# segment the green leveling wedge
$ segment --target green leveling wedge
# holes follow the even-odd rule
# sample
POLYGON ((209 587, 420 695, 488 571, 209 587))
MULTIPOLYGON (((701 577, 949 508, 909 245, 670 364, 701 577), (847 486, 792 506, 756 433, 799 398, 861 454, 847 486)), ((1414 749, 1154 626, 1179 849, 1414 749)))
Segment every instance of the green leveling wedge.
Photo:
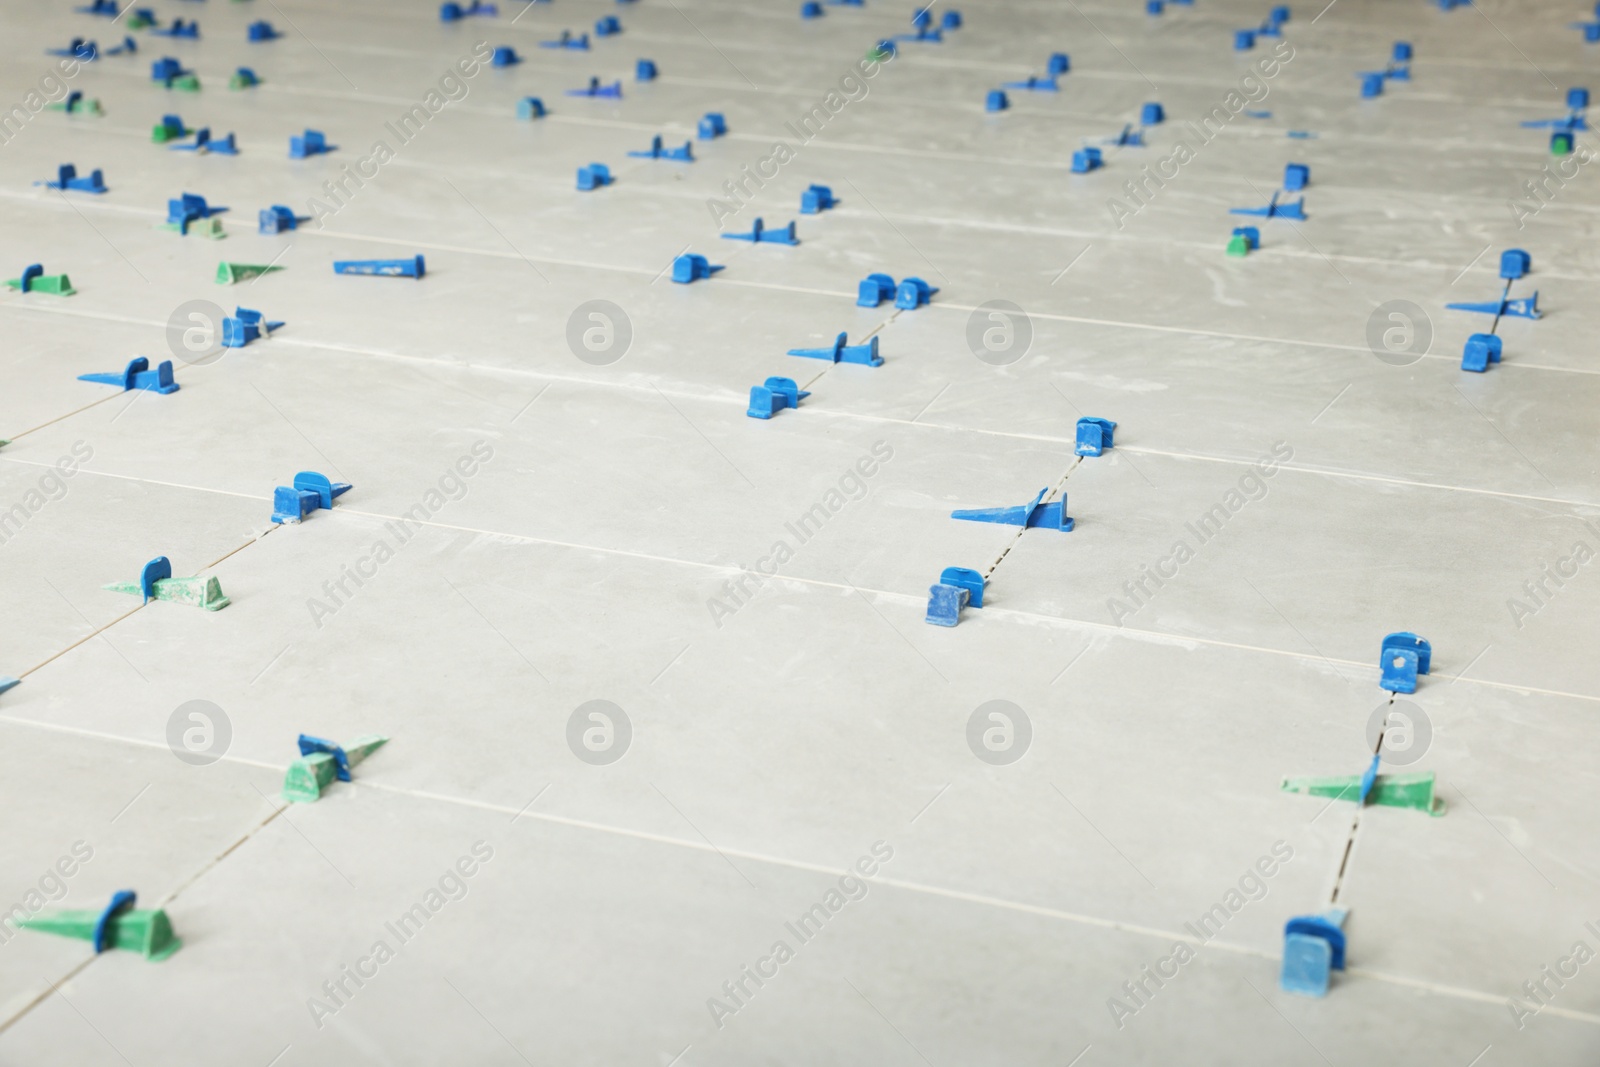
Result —
POLYGON ((1402 774, 1366 776, 1284 777, 1281 786, 1282 791, 1321 797, 1359 801, 1366 784, 1365 803, 1419 810, 1436 817, 1444 814, 1444 802, 1435 795, 1435 772, 1402 774))
POLYGON ((181 948, 181 940, 175 936, 166 913, 160 909, 132 909, 137 895, 129 889, 116 892, 106 909, 62 909, 25 917, 17 921, 20 927, 88 941, 92 943, 97 954, 111 948, 139 951, 150 961, 162 961, 181 948))
POLYGON ((302 756, 290 765, 284 779, 283 797, 293 802, 313 802, 319 799, 322 791, 336 780, 351 781, 351 769, 387 742, 387 738, 379 735, 365 735, 342 747, 332 742, 302 734, 297 738, 302 756))
POLYGON ((19 278, 5 280, 5 286, 24 292, 41 292, 66 296, 74 295, 76 291, 72 286, 67 274, 45 275, 41 264, 34 264, 25 268, 19 278))
POLYGON ((139 581, 107 583, 103 588, 110 591, 142 596, 146 603, 152 599, 197 606, 209 611, 217 611, 232 603, 222 592, 216 577, 203 578, 199 577, 172 578, 170 561, 165 556, 155 558, 144 566, 139 581))
POLYGON ((271 272, 282 271, 284 267, 273 265, 257 265, 220 262, 215 280, 219 284, 232 284, 253 279, 271 272))

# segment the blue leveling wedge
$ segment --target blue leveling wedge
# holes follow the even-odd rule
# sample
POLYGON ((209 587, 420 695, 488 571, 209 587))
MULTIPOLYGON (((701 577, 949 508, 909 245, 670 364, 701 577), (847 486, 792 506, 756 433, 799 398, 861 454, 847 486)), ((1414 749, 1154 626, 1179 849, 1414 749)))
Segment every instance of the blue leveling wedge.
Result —
POLYGON ((351 484, 331 482, 325 475, 311 471, 296 473, 291 487, 277 486, 274 491, 274 507, 271 522, 297 524, 314 511, 320 509, 331 509, 334 499, 352 488, 351 484))
POLYGON ((1283 218, 1299 220, 1306 219, 1303 209, 1303 198, 1290 203, 1279 203, 1280 191, 1275 190, 1267 206, 1256 208, 1238 208, 1230 209, 1230 214, 1274 218, 1283 218))
POLYGON ((421 278, 425 275, 425 259, 421 253, 409 259, 342 261, 337 261, 332 265, 336 273, 342 274, 421 278))
POLYGON ((793 246, 800 244, 795 231, 796 223, 792 220, 787 226, 777 229, 767 229, 762 218, 758 217, 754 220, 752 231, 745 233, 725 233, 720 236, 724 239, 742 240, 757 243, 775 243, 793 246))
POLYGON ((132 359, 123 372, 92 373, 79 375, 78 380, 118 386, 125 391, 137 389, 153 391, 162 394, 172 394, 181 388, 173 379, 173 365, 171 360, 161 361, 154 371, 150 370, 148 358, 140 356, 132 359))
POLYGON ((1041 503, 1048 490, 1044 488, 1029 505, 993 508, 957 510, 951 513, 952 518, 966 520, 1020 526, 1027 528, 1044 528, 1068 532, 1074 529, 1075 521, 1065 513, 1067 501, 1064 493, 1060 501, 1041 503))
POLYGON ((883 360, 878 353, 879 339, 875 334, 867 343, 851 346, 846 344, 848 334, 840 333, 831 347, 811 349, 790 349, 787 354, 802 357, 829 360, 835 363, 857 363, 875 367, 882 365, 883 360))

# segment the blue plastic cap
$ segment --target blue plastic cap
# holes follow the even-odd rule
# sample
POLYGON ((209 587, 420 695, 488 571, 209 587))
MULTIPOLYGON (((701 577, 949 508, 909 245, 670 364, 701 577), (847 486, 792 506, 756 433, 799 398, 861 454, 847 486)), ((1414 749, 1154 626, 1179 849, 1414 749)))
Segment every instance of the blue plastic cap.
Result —
POLYGON ((1082 456, 1101 456, 1104 450, 1112 448, 1114 444, 1114 432, 1117 422, 1097 417, 1084 417, 1079 419, 1076 425, 1076 454, 1082 456))
POLYGON ((638 59, 636 66, 636 80, 643 82, 654 80, 658 73, 656 64, 651 59, 638 59))
POLYGON ((1384 84, 1384 76, 1380 73, 1368 73, 1362 75, 1361 94, 1362 98, 1370 98, 1382 95, 1384 84))
POLYGON ((1392 56, 1395 61, 1410 61, 1413 57, 1413 47, 1409 42, 1403 41, 1396 41, 1393 46, 1392 56))
POLYGON ((1291 15, 1291 11, 1289 7, 1285 5, 1280 5, 1272 8, 1270 14, 1269 19, 1273 24, 1280 25, 1290 20, 1291 15))
POLYGON ((1238 51, 1249 50, 1255 46, 1256 30, 1236 30, 1234 37, 1234 49, 1238 51))
POLYGON ((1586 88, 1576 87, 1568 90, 1567 97, 1567 106, 1573 110, 1586 109, 1589 103, 1589 92, 1586 88))
POLYGON ((518 118, 524 120, 530 120, 542 117, 546 114, 546 109, 539 97, 524 97, 518 104, 518 118))
POLYGON ((981 573, 970 568, 950 567, 943 570, 940 576, 940 584, 957 586, 968 590, 971 607, 981 608, 983 604, 985 582, 981 573))
POLYGON ((1051 76, 1055 76, 1069 72, 1070 68, 1070 57, 1064 53, 1053 53, 1049 58, 1047 66, 1047 73, 1051 76))
POLYGON ((1164 4, 1163 0, 1147 0, 1146 7, 1147 14, 1154 16, 1162 15, 1164 11, 1164 4))
POLYGON ((1298 191, 1305 188, 1309 182, 1309 166, 1301 164, 1291 163, 1286 165, 1284 179, 1284 189, 1291 192, 1298 191))
POLYGON ((801 19, 811 19, 822 17, 824 13, 821 3, 816 0, 807 0, 807 2, 802 4, 800 13, 801 19))
POLYGON ((1141 125, 1150 126, 1164 122, 1164 108, 1159 102, 1147 102, 1142 106, 1140 119, 1141 125))
POLYGON ((962 24, 962 17, 959 11, 953 10, 948 10, 943 14, 940 27, 944 30, 955 30, 961 28, 962 24))
POLYGON ((443 22, 450 22, 458 20, 462 17, 463 12, 458 3, 451 2, 446 2, 441 5, 440 12, 440 20, 443 22))
POLYGON ((1486 372, 1490 364, 1502 361, 1503 341, 1498 335, 1478 333, 1470 336, 1464 347, 1461 369, 1468 371, 1480 373, 1486 372))
POLYGON ((988 92, 985 101, 985 111, 994 112, 1005 110, 1010 106, 1006 93, 1002 90, 995 89, 988 92))
POLYGON ((1500 278, 1510 280, 1519 279, 1527 274, 1531 267, 1531 257, 1528 252, 1520 249, 1508 249, 1502 253, 1500 261, 1500 278))

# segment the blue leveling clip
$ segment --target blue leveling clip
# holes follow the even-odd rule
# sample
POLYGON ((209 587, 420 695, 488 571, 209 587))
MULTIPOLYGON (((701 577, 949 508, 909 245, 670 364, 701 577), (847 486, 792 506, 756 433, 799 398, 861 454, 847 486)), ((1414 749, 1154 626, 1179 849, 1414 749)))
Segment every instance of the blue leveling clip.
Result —
POLYGON ((519 120, 531 120, 544 117, 547 111, 541 99, 536 97, 526 97, 519 101, 517 109, 517 116, 519 120))
POLYGON ((1098 417, 1083 417, 1076 422, 1076 454, 1080 456, 1101 456, 1104 450, 1113 448, 1116 422, 1098 417))
POLYGON ((513 47, 507 46, 496 46, 493 51, 491 58, 491 67, 501 68, 515 65, 521 63, 522 59, 515 51, 513 47))
POLYGON ((879 338, 875 334, 867 343, 851 346, 846 344, 848 334, 841 332, 831 347, 811 349, 792 349, 787 351, 789 355, 828 360, 835 363, 855 363, 876 367, 882 365, 883 360, 879 354, 879 338))
POLYGON ((749 241, 753 243, 775 243, 793 246, 800 244, 795 232, 796 223, 792 221, 784 227, 776 229, 767 229, 762 218, 756 217, 751 232, 737 234, 725 233, 720 236, 724 239, 731 239, 749 241))
POLYGON ((1104 146, 1125 147, 1132 146, 1143 147, 1145 143, 1142 130, 1136 132, 1130 124, 1125 124, 1118 134, 1108 138, 1101 138, 1098 143, 1104 146))
POLYGON ((931 302, 931 297, 940 290, 931 286, 924 280, 916 277, 907 277, 895 288, 895 307, 904 310, 913 310, 931 302))
POLYGON ((697 139, 710 140, 725 135, 728 131, 724 115, 720 113, 706 113, 699 121, 697 125, 697 139))
POLYGON ((1235 30, 1234 41, 1234 50, 1241 51, 1253 49, 1256 42, 1257 31, 1252 29, 1235 30))
POLYGON ((474 0, 470 7, 464 8, 457 2, 447 2, 442 4, 440 10, 440 21, 445 22, 452 22, 468 16, 497 16, 498 12, 495 4, 481 2, 481 0, 474 0))
POLYGON ((653 139, 650 149, 641 151, 630 151, 626 154, 630 157, 693 162, 692 141, 686 141, 681 148, 664 148, 661 135, 655 135, 653 139))
POLYGON ((1230 209, 1230 214, 1274 218, 1272 217, 1304 220, 1306 217, 1303 211, 1303 199, 1288 203, 1279 203, 1280 192, 1275 190, 1267 206, 1259 208, 1238 208, 1230 209))
POLYGON ((288 206, 275 205, 258 212, 258 233, 270 235, 296 229, 299 222, 308 221, 310 217, 297 217, 288 206))
POLYGON ((84 62, 91 62, 98 59, 98 49, 94 42, 85 40, 81 38, 73 38, 66 48, 46 49, 45 54, 59 56, 72 57, 84 62))
POLYGON ((1283 189, 1291 193, 1306 188, 1309 183, 1309 165, 1291 163, 1286 165, 1283 183, 1283 189))
POLYGON ((159 556, 147 562, 141 570, 139 584, 143 603, 148 603, 156 594, 155 585, 160 581, 173 578, 170 560, 164 556, 159 556))
POLYGON ((425 274, 425 258, 421 253, 413 257, 404 259, 378 260, 336 261, 333 265, 334 271, 339 274, 366 275, 397 277, 422 278, 425 274))
POLYGON ((588 34, 574 35, 568 30, 563 29, 558 38, 539 42, 539 47, 549 49, 589 50, 590 46, 588 34))
POLYGON ((713 273, 725 268, 721 265, 710 264, 706 256, 695 254, 684 254, 675 258, 672 265, 671 280, 676 283, 688 284, 701 279, 709 279, 713 273))
POLYGON ((247 39, 251 42, 264 42, 276 39, 284 35, 267 22, 262 20, 250 24, 247 29, 247 39))
POLYGON ((268 335, 274 330, 283 326, 284 322, 270 322, 265 320, 262 312, 241 308, 236 308, 235 316, 223 318, 221 343, 225 347, 243 347, 252 341, 268 335))
POLYGON ((1086 147, 1073 152, 1071 164, 1071 172, 1080 174, 1090 172, 1104 165, 1100 148, 1086 147))
POLYGON ((164 57, 152 63, 152 69, 151 80, 170 83, 174 79, 192 73, 183 69, 175 58, 164 57))
POLYGON ((91 5, 75 7, 75 12, 116 18, 121 12, 119 4, 114 0, 94 0, 91 5))
POLYGON ((170 26, 165 28, 151 27, 148 31, 153 35, 164 36, 176 38, 199 39, 199 30, 197 20, 190 20, 187 24, 181 19, 175 18, 170 26))
POLYGON ((956 510, 951 513, 952 518, 972 521, 1021 526, 1025 528, 1043 528, 1069 532, 1074 529, 1075 521, 1065 513, 1067 501, 1064 493, 1061 500, 1046 504, 1042 502, 1049 488, 1040 490, 1034 501, 1027 505, 993 508, 956 510))
POLYGON ((1503 342, 1499 336, 1492 334, 1475 333, 1470 336, 1464 347, 1461 369, 1481 373, 1486 372, 1489 364, 1502 362, 1503 342))
POLYGON ((1328 990, 1331 970, 1345 970, 1346 939, 1342 927, 1348 915, 1348 909, 1336 907, 1317 915, 1293 917, 1286 923, 1284 951, 1280 976, 1280 988, 1287 993, 1317 997, 1325 996, 1328 990))
POLYGON ((125 37, 121 45, 105 49, 103 54, 108 55, 135 54, 138 50, 136 41, 130 35, 125 37))
POLYGON ((1148 102, 1142 105, 1140 120, 1141 125, 1150 126, 1163 123, 1165 118, 1163 106, 1157 102, 1148 102))
POLYGON ((989 112, 996 112, 1005 110, 1009 108, 1009 101, 1006 93, 1002 90, 997 89, 988 91, 985 102, 985 110, 989 112))
POLYGON ((167 225, 177 227, 181 233, 187 233, 188 224, 228 211, 227 207, 220 206, 214 207, 208 206, 204 197, 194 194, 182 193, 178 199, 168 199, 167 225))
POLYGON ((1419 676, 1429 674, 1431 663, 1431 644, 1426 640, 1411 632, 1395 632, 1384 637, 1380 651, 1381 687, 1394 693, 1415 693, 1419 676))
POLYGON ((801 194, 800 213, 805 214, 816 214, 833 208, 840 202, 833 194, 830 187, 813 183, 801 194))
POLYGON ((53 189, 83 191, 98 194, 104 193, 108 190, 104 183, 102 170, 95 168, 88 177, 79 177, 73 164, 61 164, 55 181, 34 182, 53 189))
POLYGON ((302 159, 319 154, 325 154, 334 150, 339 146, 327 144, 324 133, 307 128, 302 135, 294 135, 290 137, 289 159, 302 159))
MULTIPOLYGON (((1243 246, 1243 254, 1256 250, 1260 247, 1260 233, 1257 227, 1250 226, 1248 227, 1237 227, 1232 230, 1232 237, 1240 239, 1243 246)), ((1230 240, 1230 254, 1240 254, 1233 251, 1235 244, 1230 240)))
POLYGON ((823 17, 824 13, 822 5, 816 0, 807 0, 801 5, 800 17, 805 20, 823 17))
POLYGON ((1052 78, 1070 72, 1070 57, 1065 53, 1051 53, 1047 61, 1047 72, 1052 78))
POLYGON ((622 95, 620 80, 609 85, 602 85, 598 77, 592 76, 584 89, 566 90, 566 95, 575 97, 620 99, 622 95))
POLYGON ((229 82, 230 89, 241 89, 252 88, 260 84, 260 79, 250 67, 238 67, 229 82))
POLYGON ((808 391, 799 390, 797 383, 792 379, 784 377, 768 377, 763 386, 752 386, 747 414, 751 418, 769 419, 778 412, 786 408, 797 409, 800 400, 811 395, 808 391))
POLYGON ((79 375, 78 380, 117 386, 125 391, 137 389, 152 391, 162 394, 172 394, 181 388, 173 379, 173 365, 171 360, 162 361, 153 372, 149 368, 149 360, 144 357, 136 357, 128 363, 127 367, 121 372, 95 373, 79 375))
POLYGON ((930 587, 930 595, 924 620, 929 624, 952 627, 959 623, 961 607, 970 606, 974 608, 982 608, 985 585, 984 578, 978 571, 966 568, 950 567, 941 572, 939 583, 930 587))
POLYGON ((948 10, 944 12, 941 21, 941 29, 948 31, 961 28, 962 24, 962 17, 959 11, 955 10, 948 10))
POLYGON ((896 293, 896 282, 891 276, 881 273, 872 273, 859 284, 857 306, 875 308, 884 300, 893 299, 896 293))
POLYGON ((351 484, 331 482, 325 475, 310 470, 296 473, 291 487, 277 486, 274 491, 274 508, 271 521, 279 524, 286 523, 297 524, 313 511, 320 509, 331 509, 333 499, 352 488, 351 484))
POLYGON ((106 907, 97 918, 93 931, 92 938, 94 953, 99 954, 112 947, 110 936, 112 920, 121 912, 132 908, 136 900, 136 893, 131 890, 120 890, 115 892, 106 907))
POLYGON ((623 31, 620 22, 615 16, 605 16, 598 20, 595 25, 594 31, 597 37, 604 37, 619 34, 623 31))
POLYGON ((1519 249, 1508 249, 1502 253, 1500 264, 1500 277, 1509 281, 1519 279, 1527 274, 1531 268, 1531 256, 1526 251, 1519 249))
POLYGON ((1040 77, 1031 75, 1023 81, 1007 82, 1003 83, 1003 88, 1014 89, 1020 89, 1030 91, 1043 91, 1054 92, 1058 91, 1057 79, 1053 76, 1040 77))
POLYGON ((658 69, 655 61, 645 58, 641 58, 636 63, 636 81, 646 82, 655 80, 658 76, 658 69))
POLYGON ((611 184, 614 180, 606 166, 599 163, 592 163, 587 166, 579 167, 577 171, 577 189, 581 191, 590 191, 611 184))

